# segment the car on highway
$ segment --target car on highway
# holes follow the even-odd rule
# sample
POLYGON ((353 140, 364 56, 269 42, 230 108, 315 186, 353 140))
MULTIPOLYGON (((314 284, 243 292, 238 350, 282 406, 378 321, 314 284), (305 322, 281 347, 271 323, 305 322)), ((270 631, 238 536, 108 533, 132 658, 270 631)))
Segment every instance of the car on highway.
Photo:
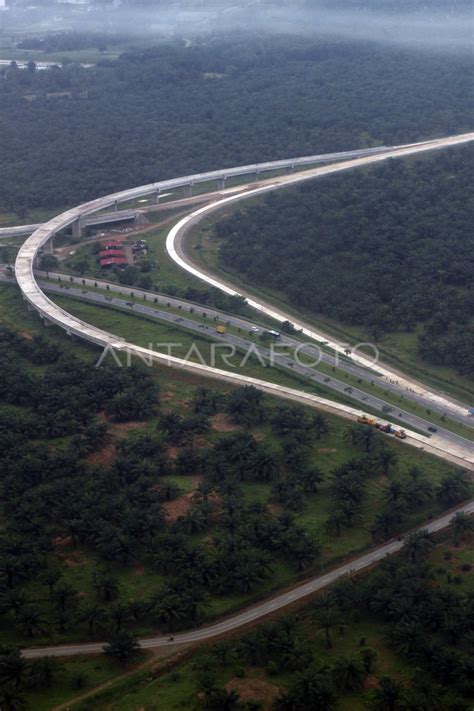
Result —
POLYGON ((257 326, 253 326, 250 328, 250 332, 255 333, 259 333, 259 329, 260 330, 257 326))
POLYGON ((436 427, 432 426, 429 426, 428 428, 428 432, 429 431, 433 433, 436 433, 438 431, 436 427))

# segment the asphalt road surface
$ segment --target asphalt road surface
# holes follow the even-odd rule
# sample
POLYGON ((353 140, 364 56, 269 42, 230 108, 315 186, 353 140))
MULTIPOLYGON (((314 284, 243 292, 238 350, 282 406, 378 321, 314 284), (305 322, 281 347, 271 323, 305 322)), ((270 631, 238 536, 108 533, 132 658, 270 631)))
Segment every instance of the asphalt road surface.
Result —
MULTIPOLYGON (((78 206, 54 218, 37 230, 21 247, 16 260, 15 269, 19 286, 25 298, 47 322, 61 326, 66 332, 102 346, 152 356, 159 362, 163 355, 126 342, 121 338, 90 325, 72 316, 49 300, 35 281, 33 266, 39 249, 58 231, 77 222, 83 215, 90 215, 115 203, 137 198, 162 190, 223 177, 230 171, 216 171, 211 173, 165 181, 121 192, 78 206)), ((234 288, 199 270, 176 251, 175 242, 192 224, 196 224, 202 217, 233 202, 322 176, 402 156, 440 149, 474 140, 474 132, 422 143, 392 148, 381 155, 373 155, 306 171, 297 175, 285 176, 266 182, 260 187, 244 186, 241 193, 214 202, 180 221, 168 235, 167 246, 169 253, 182 268, 228 293, 236 293, 234 288)), ((172 643, 202 641, 242 627, 309 595, 341 577, 366 568, 400 549, 403 543, 397 539, 371 551, 351 562, 267 601, 256 605, 231 618, 195 631, 178 635, 172 643)), ((179 359, 174 359, 174 364, 203 375, 238 382, 257 383, 261 389, 295 399, 303 395, 284 387, 234 374, 199 364, 187 364, 179 359)), ((102 643, 24 650, 25 656, 32 657, 51 655, 58 656, 101 652, 102 643)), ((403 376, 406 384, 435 402, 443 404, 449 412, 457 408, 461 414, 465 406, 455 403, 441 393, 430 392, 423 386, 403 376)), ((250 298, 249 304, 266 315, 281 321, 294 319, 270 306, 250 298)), ((172 644, 161 636, 141 641, 144 648, 162 647, 172 644)), ((431 531, 439 530, 449 524, 452 512, 424 527, 431 531)), ((301 323, 302 333, 316 340, 329 340, 323 335, 301 323)), ((463 457, 472 457, 473 446, 470 442, 464 448, 463 457)), ((474 511, 474 501, 457 509, 470 513, 474 511)), ((391 378, 398 375, 384 366, 384 377, 391 378)), ((328 343, 336 352, 342 346, 339 342, 328 343)), ((358 364, 365 366, 364 358, 358 357, 358 364)), ((242 174, 242 168, 235 170, 242 174)), ((305 395, 309 401, 312 395, 305 395)))
MULTIPOLYGON (((90 302, 105 307, 120 309, 137 315, 141 315, 164 322, 179 328, 183 328, 220 344, 233 346, 240 353, 246 353, 251 347, 254 353, 260 355, 262 363, 270 363, 272 354, 269 348, 245 337, 229 332, 222 334, 217 333, 215 325, 204 324, 185 316, 179 316, 139 302, 131 302, 114 296, 110 296, 67 285, 54 284, 46 281, 39 281, 41 288, 46 291, 90 302)), ((431 437, 429 428, 433 426, 429 420, 413 414, 355 387, 350 387, 343 381, 316 370, 286 355, 273 355, 274 362, 278 367, 316 383, 345 397, 349 397, 361 406, 379 412, 381 416, 388 416, 383 408, 394 408, 390 413, 390 419, 396 420, 400 425, 412 428, 431 437)), ((474 446, 474 442, 439 426, 436 433, 450 443, 465 447, 474 446)), ((289 353, 301 343, 295 339, 286 336, 280 340, 280 346, 287 346, 289 353)), ((243 320, 230 316, 225 320, 239 328, 244 324, 243 320)), ((312 351, 310 346, 305 349, 306 353, 311 355, 312 351)), ((237 358, 232 361, 239 364, 243 358, 237 358)), ((202 309, 211 316, 211 312, 207 308, 202 309)), ((216 363, 217 367, 222 367, 222 363, 216 363)), ((172 303, 167 297, 166 303, 172 303)), ((221 352, 226 354, 226 348, 221 352)))
MULTIPOLYGON (((211 640, 222 635, 234 632, 285 608, 328 586, 338 580, 364 570, 402 549, 404 544, 404 538, 400 537, 374 549, 359 557, 334 569, 317 576, 291 589, 265 601, 251 606, 236 615, 192 631, 175 634, 172 640, 168 637, 162 635, 141 639, 140 646, 144 649, 153 649, 171 647, 178 644, 196 643, 211 640)), ((22 653, 27 658, 32 659, 47 656, 64 657, 88 654, 100 654, 103 650, 104 642, 89 643, 24 649, 22 653)), ((461 511, 470 514, 474 513, 474 500, 418 528, 434 533, 447 527, 454 514, 461 511)))
MULTIPOLYGON (((302 352, 313 358, 321 357, 321 362, 369 383, 374 382, 380 387, 391 392, 398 397, 403 397, 426 409, 430 409, 442 415, 447 414, 443 404, 435 402, 414 390, 401 384, 397 379, 385 379, 378 370, 378 363, 371 368, 365 367, 353 361, 352 357, 340 352, 336 353, 322 344, 315 344, 302 336, 291 336, 283 332, 278 344, 289 349, 299 348, 303 342, 305 346, 302 352)), ((132 296, 152 302, 168 304, 172 307, 189 313, 192 308, 196 314, 205 312, 210 320, 214 319, 222 323, 250 333, 252 328, 257 324, 261 334, 268 327, 240 316, 222 312, 217 309, 178 298, 102 280, 85 277, 73 277, 57 272, 48 272, 49 279, 60 281, 64 287, 74 285, 98 288, 119 294, 122 297, 132 296)), ((457 408, 449 412, 449 418, 474 429, 474 418, 466 416, 464 409, 461 414, 457 408)), ((396 406, 384 403, 393 409, 388 413, 392 418, 395 412, 401 412, 396 406)), ((351 397, 347 383, 343 383, 345 396, 351 397)), ((46 272, 37 271, 37 276, 46 277, 46 272)), ((358 402, 365 402, 363 396, 358 402)), ((329 382, 325 377, 325 385, 329 382)), ((408 422, 402 418, 401 422, 408 422)))

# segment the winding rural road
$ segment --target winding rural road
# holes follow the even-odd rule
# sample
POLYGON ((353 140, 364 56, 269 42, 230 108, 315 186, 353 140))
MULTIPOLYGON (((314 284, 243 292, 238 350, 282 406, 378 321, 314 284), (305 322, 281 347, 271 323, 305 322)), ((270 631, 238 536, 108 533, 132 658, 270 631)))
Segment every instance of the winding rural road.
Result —
MULTIPOLYGON (((90 325, 74 317, 58 306, 45 295, 35 278, 34 267, 39 250, 59 231, 78 222, 82 217, 125 201, 131 200, 164 190, 212 180, 224 180, 233 171, 217 171, 148 185, 107 196, 72 209, 52 219, 33 233, 20 248, 15 265, 16 279, 25 299, 49 323, 60 325, 69 335, 74 335, 106 348, 111 348, 120 353, 130 353, 175 367, 181 367, 198 374, 240 384, 254 384, 265 392, 317 406, 321 398, 299 391, 196 363, 188 362, 128 343, 124 339, 90 325)), ((243 187, 235 194, 219 199, 180 221, 168 235, 167 248, 173 259, 182 267, 199 278, 227 293, 237 293, 232 286, 198 269, 188 261, 181 249, 179 241, 187 230, 205 216, 232 203, 344 170, 365 166, 392 158, 407 156, 457 145, 474 140, 474 132, 421 143, 376 150, 362 157, 344 160, 349 154, 333 155, 341 162, 269 180, 256 187, 252 184, 243 187)), ((400 550, 404 542, 397 540, 388 543, 359 557, 350 563, 318 576, 288 592, 251 607, 235 616, 204 628, 175 636, 173 644, 195 642, 206 640, 242 627, 303 598, 344 576, 369 567, 384 557, 400 550)), ((102 652, 102 643, 23 649, 24 656, 31 658, 43 656, 67 656, 102 652)), ((247 300, 251 306, 270 317, 280 321, 291 320, 307 336, 317 341, 329 340, 329 345, 337 352, 341 345, 272 307, 251 297, 247 300)), ((291 168, 327 161, 318 156, 264 164, 265 170, 291 168)), ((423 395, 441 404, 448 410, 460 412, 464 407, 442 395, 424 389, 423 395)), ((172 644, 165 638, 161 636, 141 640, 142 648, 156 648, 172 644)), ((434 437, 433 446, 438 445, 438 455, 453 460, 450 442, 439 442, 442 437, 434 437)), ((453 512, 428 523, 425 527, 432 532, 448 526, 453 512)), ((474 447, 469 443, 457 456, 468 465, 474 461, 474 447)), ((234 170, 236 175, 244 175, 248 172, 259 172, 259 165, 234 170)), ((474 502, 470 502, 457 509, 468 513, 474 513, 474 502)), ((351 408, 335 403, 329 403, 343 412, 351 408)), ((406 378, 406 383, 416 388, 424 387, 406 378)), ((385 377, 394 377, 394 373, 385 367, 385 377)), ((364 357, 359 357, 356 362, 365 368, 364 357)), ((411 440, 416 439, 415 433, 411 433, 411 440)))
MULTIPOLYGON (((224 634, 231 633, 296 603, 313 594, 342 578, 358 573, 372 566, 388 556, 398 552, 403 548, 404 539, 400 538, 386 543, 347 563, 313 578, 308 581, 263 602, 255 604, 235 615, 218 622, 187 632, 175 634, 173 639, 163 635, 140 639, 140 646, 144 649, 154 649, 175 646, 173 645, 196 643, 211 640, 224 634)), ((32 659, 45 656, 65 657, 84 654, 100 654, 103 650, 104 642, 91 643, 24 649, 22 653, 27 658, 32 659)), ((470 501, 453 511, 430 522, 418 530, 426 530, 431 533, 435 533, 449 526, 450 520, 456 512, 474 513, 474 501, 470 501)))

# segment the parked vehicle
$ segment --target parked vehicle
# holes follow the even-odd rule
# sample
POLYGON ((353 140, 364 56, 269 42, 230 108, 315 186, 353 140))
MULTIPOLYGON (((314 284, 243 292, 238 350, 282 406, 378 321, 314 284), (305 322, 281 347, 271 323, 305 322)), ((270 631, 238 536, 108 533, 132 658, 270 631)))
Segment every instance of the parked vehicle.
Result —
POLYGON ((391 424, 384 424, 376 423, 376 428, 383 432, 388 434, 392 434, 394 431, 391 424))

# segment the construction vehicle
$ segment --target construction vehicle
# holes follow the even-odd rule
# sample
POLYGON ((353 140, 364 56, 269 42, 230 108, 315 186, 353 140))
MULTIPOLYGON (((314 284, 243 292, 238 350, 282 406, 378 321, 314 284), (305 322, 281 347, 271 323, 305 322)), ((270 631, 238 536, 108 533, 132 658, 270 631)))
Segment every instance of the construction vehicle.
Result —
POLYGON ((216 330, 217 333, 221 334, 225 334, 226 332, 226 327, 223 325, 217 325, 216 330))
POLYGON ((395 431, 395 437, 396 437, 403 440, 407 438, 407 436, 405 430, 401 429, 403 430, 399 430, 395 431))
POLYGON ((376 428, 380 430, 380 431, 388 434, 392 434, 394 431, 391 424, 384 424, 376 423, 376 428))
POLYGON ((364 415, 357 417, 357 421, 362 424, 371 425, 373 425, 372 426, 376 424, 374 419, 369 418, 365 415, 364 415))

